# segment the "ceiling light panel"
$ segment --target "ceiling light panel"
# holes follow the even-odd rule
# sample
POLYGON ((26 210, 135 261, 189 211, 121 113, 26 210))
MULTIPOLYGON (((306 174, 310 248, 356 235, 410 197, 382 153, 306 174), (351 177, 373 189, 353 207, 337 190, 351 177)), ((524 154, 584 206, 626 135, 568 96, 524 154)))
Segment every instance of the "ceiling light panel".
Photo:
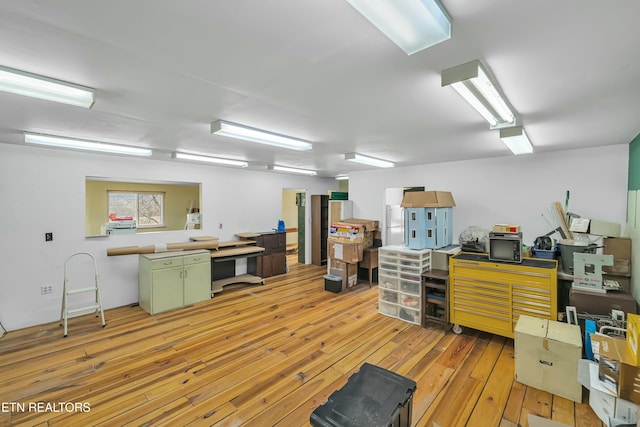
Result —
POLYGON ((515 155, 533 153, 533 148, 523 127, 521 126, 513 126, 515 127, 504 128, 500 129, 500 138, 505 144, 515 155))
POLYGON ((348 0, 346 1, 367 19, 406 53, 410 55, 449 39, 451 35, 451 18, 438 0, 348 0))
POLYGON ((224 165, 243 167, 244 168, 248 167, 248 162, 230 159, 221 158, 206 156, 192 154, 179 152, 172 152, 172 158, 180 160, 185 160, 203 162, 224 165))
POLYGON ((395 166, 394 163, 389 161, 375 158, 356 153, 345 153, 345 160, 382 168, 391 168, 395 166))
POLYGON ((497 86, 490 78, 480 61, 475 60, 458 66, 443 70, 441 76, 441 82, 442 86, 451 86, 488 121, 491 127, 495 127, 510 126, 515 124, 515 116, 498 91, 497 86))
POLYGON ((268 168, 270 170, 282 172, 292 173, 313 176, 317 175, 317 172, 313 170, 309 170, 289 167, 282 166, 276 165, 269 165, 268 168))
POLYGON ((52 147, 91 151, 115 154, 120 154, 138 156, 152 156, 152 150, 148 149, 109 143, 71 138, 25 132, 24 137, 25 143, 30 144, 52 147))
POLYGON ((283 135, 278 134, 263 130, 225 121, 219 120, 211 123, 211 133, 215 134, 239 139, 278 147, 304 151, 312 149, 312 144, 307 141, 283 135))
POLYGON ((95 90, 90 88, 22 71, 0 66, 0 90, 16 94, 62 103, 88 108, 92 106, 95 100, 95 90))

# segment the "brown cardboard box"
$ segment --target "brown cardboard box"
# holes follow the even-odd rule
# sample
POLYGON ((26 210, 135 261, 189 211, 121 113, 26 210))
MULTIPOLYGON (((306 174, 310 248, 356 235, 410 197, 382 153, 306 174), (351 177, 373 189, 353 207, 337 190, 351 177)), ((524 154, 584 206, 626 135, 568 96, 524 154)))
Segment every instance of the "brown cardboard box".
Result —
POLYGON ((363 242, 345 242, 328 239, 328 257, 333 260, 337 260, 352 264, 356 264, 362 260, 364 248, 363 242))
POLYGON ((634 297, 628 292, 616 291, 610 291, 604 294, 571 288, 569 294, 569 305, 575 306, 578 313, 586 313, 598 315, 609 315, 612 309, 622 310, 626 313, 636 313, 636 302, 634 297))
POLYGON ((329 271, 330 275, 340 276, 342 280, 342 289, 344 290, 357 284, 358 278, 357 274, 358 272, 358 268, 357 264, 346 263, 342 261, 334 259, 329 259, 329 271))
POLYGON ((610 274, 617 275, 630 275, 631 271, 630 261, 631 259, 631 248, 632 244, 630 238, 606 237, 603 240, 603 254, 608 255, 613 255, 614 259, 614 266, 603 266, 603 271, 610 274))
POLYGON ((610 337, 597 334, 590 334, 592 343, 598 348, 598 352, 600 356, 599 373, 599 377, 604 387, 616 393, 618 397, 634 403, 640 403, 640 367, 634 366, 633 362, 627 353, 626 341, 623 339, 610 337))
POLYGON ((578 380, 578 365, 582 355, 582 340, 579 326, 525 315, 520 315, 514 330, 515 367, 516 380, 521 383, 577 402, 582 402, 582 387, 578 380))
POLYGON ((365 231, 375 231, 379 229, 379 221, 377 220, 366 219, 354 218, 347 218, 349 219, 344 219, 340 221, 344 223, 363 225, 365 227, 365 231))
POLYGON ((401 206, 402 207, 414 208, 427 207, 455 207, 456 205, 451 192, 439 191, 424 191, 420 192, 405 192, 401 206))

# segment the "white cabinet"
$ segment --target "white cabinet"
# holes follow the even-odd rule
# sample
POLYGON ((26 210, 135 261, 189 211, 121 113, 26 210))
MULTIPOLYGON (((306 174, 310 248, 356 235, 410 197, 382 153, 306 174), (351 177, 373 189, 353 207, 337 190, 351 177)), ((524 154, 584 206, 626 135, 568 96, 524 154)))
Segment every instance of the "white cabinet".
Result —
POLYGON ((139 304, 147 313, 154 314, 194 304, 211 298, 211 283, 210 252, 206 250, 194 250, 196 251, 171 252, 148 254, 140 254, 139 259, 139 304))
POLYGON ((379 247, 378 252, 379 284, 379 313, 415 324, 422 325, 424 321, 424 315, 423 311, 424 303, 422 280, 422 273, 431 268, 431 249, 414 250, 403 246, 392 246, 379 247))

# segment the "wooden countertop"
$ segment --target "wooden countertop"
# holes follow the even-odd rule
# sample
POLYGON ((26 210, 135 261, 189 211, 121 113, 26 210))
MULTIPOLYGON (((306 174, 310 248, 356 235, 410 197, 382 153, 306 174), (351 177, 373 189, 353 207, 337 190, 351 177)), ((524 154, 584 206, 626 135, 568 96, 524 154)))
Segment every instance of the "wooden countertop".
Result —
POLYGON ((211 258, 219 258, 250 254, 259 253, 265 251, 265 248, 254 246, 243 246, 239 247, 235 247, 220 249, 215 251, 211 251, 211 258))

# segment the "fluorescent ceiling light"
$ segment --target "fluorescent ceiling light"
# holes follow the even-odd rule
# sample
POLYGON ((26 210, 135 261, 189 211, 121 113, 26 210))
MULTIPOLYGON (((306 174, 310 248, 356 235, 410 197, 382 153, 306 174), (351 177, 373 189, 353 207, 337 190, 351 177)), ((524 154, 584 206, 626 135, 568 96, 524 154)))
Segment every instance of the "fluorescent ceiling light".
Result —
POLYGON ((500 129, 500 138, 515 155, 533 153, 533 148, 522 126, 516 126, 514 127, 504 128, 500 129))
POLYGON ((345 160, 347 160, 372 166, 384 168, 390 168, 394 167, 394 163, 392 162, 375 158, 356 153, 345 153, 345 160))
POLYGON ((334 177, 336 178, 334 179, 339 180, 349 180, 349 176, 345 175, 339 175, 334 177))
POLYGON ((56 136, 24 132, 24 137, 25 143, 54 147, 93 151, 108 153, 141 156, 151 156, 153 150, 122 145, 85 140, 56 136))
POLYGON ((441 78, 442 87, 450 85, 485 118, 489 122, 491 127, 497 127, 515 124, 515 116, 499 93, 494 83, 490 80, 486 71, 478 60, 476 60, 448 69, 442 71, 441 78))
POLYGON ((269 165, 268 168, 270 170, 300 174, 309 175, 309 176, 313 176, 317 175, 317 172, 312 170, 301 169, 281 166, 275 165, 269 165))
POLYGON ((87 108, 91 107, 95 100, 95 90, 90 88, 22 71, 0 66, 0 90, 20 95, 33 97, 87 108))
POLYGON ((438 0, 347 0, 347 2, 359 12, 391 40, 409 55, 449 39, 451 35, 451 18, 438 0))
POLYGON ((220 158, 199 155, 177 152, 173 152, 171 157, 175 159, 196 161, 227 165, 243 167, 243 168, 248 167, 248 162, 236 160, 220 158))
POLYGON ((313 147, 310 142, 299 139, 277 134, 270 132, 220 120, 211 123, 211 132, 218 135, 225 136, 285 148, 299 150, 309 150, 313 147))

